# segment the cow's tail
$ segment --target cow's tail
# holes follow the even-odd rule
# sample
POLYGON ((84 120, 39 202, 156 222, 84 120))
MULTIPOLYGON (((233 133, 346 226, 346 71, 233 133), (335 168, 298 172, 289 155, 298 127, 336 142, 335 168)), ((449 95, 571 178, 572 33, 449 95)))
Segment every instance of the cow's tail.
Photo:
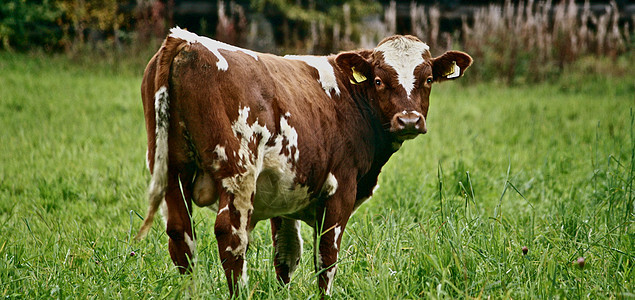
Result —
POLYGON ((136 236, 137 240, 143 239, 147 234, 151 227, 156 213, 164 198, 166 190, 168 177, 168 143, 169 119, 169 110, 170 100, 168 92, 169 88, 169 77, 172 62, 174 58, 185 45, 186 41, 176 38, 168 37, 164 42, 160 50, 157 54, 156 64, 155 81, 154 86, 156 90, 154 97, 155 121, 155 145, 154 162, 152 171, 152 175, 148 191, 148 195, 149 207, 142 226, 136 236))

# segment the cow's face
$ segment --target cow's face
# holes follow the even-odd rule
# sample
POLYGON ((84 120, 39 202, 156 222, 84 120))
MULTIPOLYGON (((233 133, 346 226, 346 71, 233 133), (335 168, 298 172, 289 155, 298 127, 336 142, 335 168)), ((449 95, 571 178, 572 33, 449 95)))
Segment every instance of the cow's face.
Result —
POLYGON ((411 36, 394 36, 384 40, 373 50, 366 50, 342 53, 335 59, 342 71, 348 76, 353 92, 364 94, 371 107, 377 111, 385 130, 389 131, 398 140, 406 140, 427 132, 426 122, 431 88, 433 83, 459 78, 472 62, 472 58, 465 53, 457 51, 449 51, 438 57, 432 58, 427 45, 415 37, 411 36))

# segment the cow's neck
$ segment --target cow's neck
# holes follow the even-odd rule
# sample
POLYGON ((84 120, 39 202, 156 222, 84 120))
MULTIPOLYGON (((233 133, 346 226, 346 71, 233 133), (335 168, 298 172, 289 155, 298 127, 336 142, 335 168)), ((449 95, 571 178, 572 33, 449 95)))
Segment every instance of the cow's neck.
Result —
POLYGON ((366 95, 357 93, 353 94, 348 93, 344 95, 349 97, 350 101, 342 101, 347 107, 342 111, 342 115, 348 119, 344 122, 351 124, 357 124, 360 126, 349 126, 356 131, 349 135, 352 143, 357 146, 356 155, 365 157, 358 157, 358 161, 366 164, 358 166, 360 171, 358 181, 369 180, 373 181, 373 188, 380 170, 390 157, 398 148, 402 142, 397 142, 392 135, 383 128, 381 119, 371 105, 366 95), (364 179, 364 177, 374 177, 374 179, 364 179))

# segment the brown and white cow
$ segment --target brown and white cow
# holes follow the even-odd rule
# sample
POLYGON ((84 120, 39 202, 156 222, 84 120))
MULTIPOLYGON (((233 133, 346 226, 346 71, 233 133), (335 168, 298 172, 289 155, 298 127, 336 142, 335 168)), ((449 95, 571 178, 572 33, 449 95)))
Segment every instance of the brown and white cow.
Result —
POLYGON ((472 62, 471 57, 463 52, 449 51, 436 58, 432 57, 426 44, 411 36, 394 36, 384 39, 375 49, 352 51, 329 56, 278 56, 254 52, 222 43, 175 27, 146 67, 141 89, 145 114, 148 144, 147 161, 152 174, 149 190, 150 209, 137 237, 142 239, 150 229, 156 210, 164 203, 170 257, 182 273, 190 270, 196 254, 196 238, 191 219, 192 201, 199 206, 213 206, 217 211, 215 230, 219 252, 231 294, 248 279, 245 258, 250 232, 259 221, 270 219, 275 251, 274 266, 279 280, 286 284, 298 265, 302 250, 300 220, 314 228, 315 250, 314 260, 321 295, 329 294, 336 269, 342 234, 353 211, 372 194, 382 167, 403 142, 427 131, 426 120, 432 83, 459 78, 472 62))

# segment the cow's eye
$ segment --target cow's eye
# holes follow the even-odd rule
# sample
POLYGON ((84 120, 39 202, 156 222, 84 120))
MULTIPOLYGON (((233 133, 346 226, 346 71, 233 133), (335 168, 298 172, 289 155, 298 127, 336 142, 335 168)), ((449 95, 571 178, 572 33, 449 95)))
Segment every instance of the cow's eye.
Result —
POLYGON ((382 81, 379 79, 375 79, 375 83, 378 87, 379 86, 382 84, 382 81))
POLYGON ((430 78, 427 78, 426 82, 427 84, 431 84, 433 82, 433 78, 432 77, 428 77, 430 78))

